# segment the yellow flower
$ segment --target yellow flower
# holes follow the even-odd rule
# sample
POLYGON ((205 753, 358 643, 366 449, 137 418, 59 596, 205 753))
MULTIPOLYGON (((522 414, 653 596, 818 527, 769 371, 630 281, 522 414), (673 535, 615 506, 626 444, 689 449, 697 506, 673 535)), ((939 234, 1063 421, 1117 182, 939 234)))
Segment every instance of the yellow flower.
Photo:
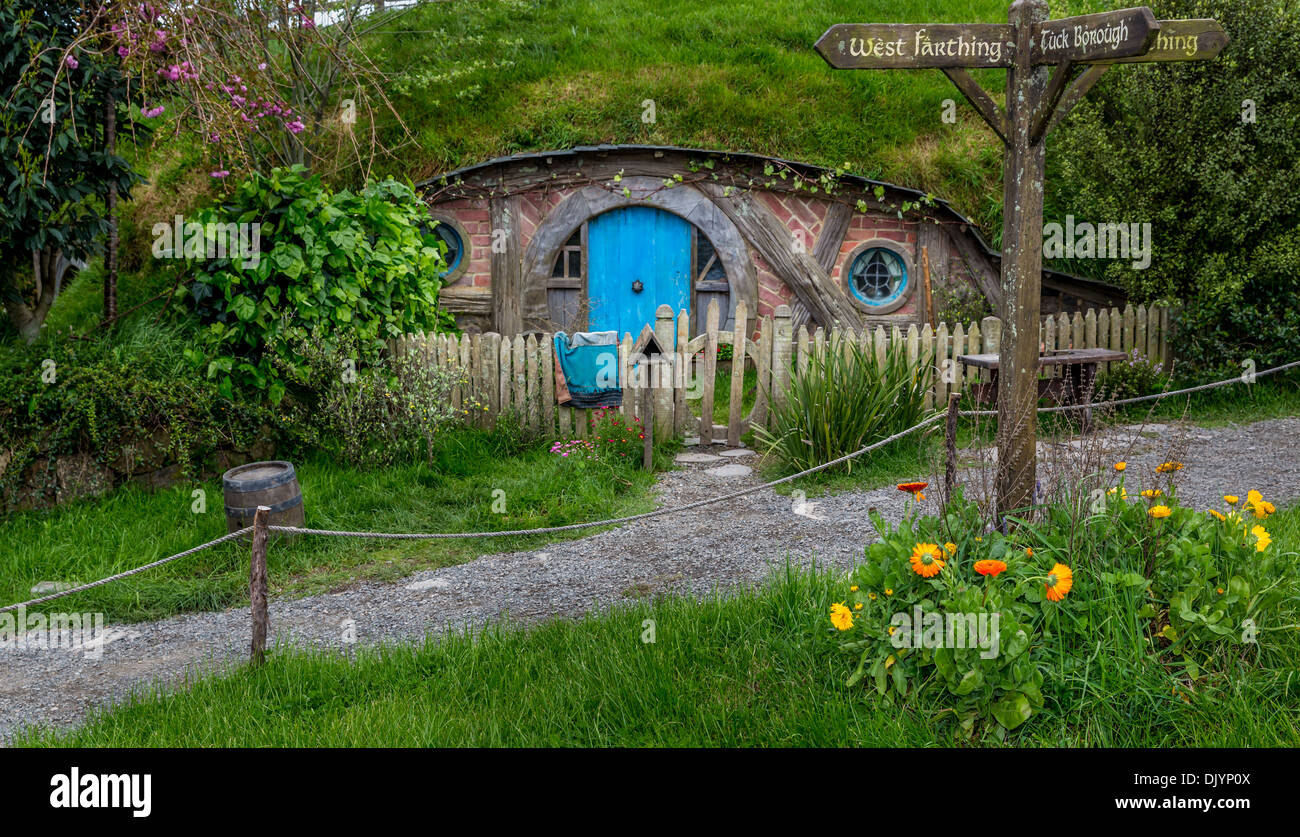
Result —
POLYGON ((886 588, 884 592, 888 596, 892 596, 893 592, 892 588, 886 588))
POLYGON ((1263 500, 1262 496, 1259 491, 1251 490, 1247 494, 1246 508, 1251 509, 1257 518, 1262 519, 1275 512, 1275 508, 1273 504, 1263 500))
POLYGON ((944 550, 950 555, 954 555, 957 550, 957 547, 955 543, 951 542, 947 542, 944 546, 944 550))
POLYGON ((1156 471, 1160 473, 1168 473, 1184 469, 1183 463, 1174 461, 1168 461, 1156 467, 1156 471))
POLYGON ((1251 533, 1257 537, 1256 548, 1257 552, 1264 552, 1271 543, 1271 537, 1262 525, 1257 525, 1251 529, 1251 533))
POLYGON ((1126 462, 1122 461, 1114 464, 1114 470, 1118 472, 1123 472, 1126 468, 1126 462))
POLYGON ((938 574, 944 566, 943 554, 937 544, 927 543, 917 543, 910 559, 913 571, 925 578, 931 578, 938 574))
POLYGON ((1162 505, 1157 505, 1149 508, 1149 513, 1153 518, 1158 519, 1169 517, 1172 513, 1169 507, 1162 505))
POLYGON ((894 634, 897 629, 897 626, 891 625, 888 629, 888 633, 891 637, 894 634))
POLYGON ((1141 492, 1140 493, 1142 497, 1149 499, 1163 495, 1162 494, 1162 490, 1158 489, 1148 489, 1141 492))
POLYGON ((975 542, 982 542, 982 537, 980 536, 976 536, 975 540, 977 541, 975 542))
POLYGON ((872 601, 876 600, 877 596, 874 592, 869 592, 868 595, 869 600, 873 600, 872 601))
POLYGON ((833 625, 839 630, 843 631, 851 629, 853 625, 853 617, 851 612, 843 602, 832 605, 830 617, 833 625))
POLYGON ((855 610, 860 610, 863 608, 863 604, 860 602, 855 604, 854 609, 855 610))
POLYGON ((1224 500, 1229 504, 1235 506, 1239 501, 1239 497, 1235 495, 1224 495, 1224 500))
POLYGON ((1072 590, 1072 570, 1067 566, 1057 562, 1048 575, 1044 593, 1048 599, 1054 602, 1059 602, 1072 590))
POLYGON ((1226 521, 1226 516, 1220 512, 1216 510, 1211 509, 1207 512, 1212 515, 1221 521, 1226 521))
POLYGON ((852 585, 850 588, 851 593, 852 592, 857 592, 860 588, 856 585, 852 585))
POLYGON ((1027 557, 1033 557, 1033 552, 1032 548, 1028 547, 1025 549, 1027 557))

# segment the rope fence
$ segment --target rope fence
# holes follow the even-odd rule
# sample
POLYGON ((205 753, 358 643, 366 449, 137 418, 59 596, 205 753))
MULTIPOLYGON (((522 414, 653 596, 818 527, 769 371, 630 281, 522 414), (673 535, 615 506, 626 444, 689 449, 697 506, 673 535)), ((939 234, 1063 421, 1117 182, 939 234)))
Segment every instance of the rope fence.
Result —
MULTIPOLYGON (((468 539, 540 535, 622 525, 684 512, 731 500, 803 478, 867 454, 948 417, 945 413, 939 412, 913 426, 862 448, 811 468, 764 483, 691 503, 622 517, 550 527, 521 530, 439 533, 394 533, 315 529, 290 526, 268 525, 263 511, 259 509, 254 524, 166 558, 92 582, 24 602, 0 608, 0 614, 58 599, 91 589, 153 569, 253 532, 254 566, 255 574, 260 546, 263 588, 265 584, 265 534, 271 532, 300 535, 400 540, 468 539)), ((1048 413, 1123 406, 1204 391, 1238 383, 1249 383, 1243 375, 1229 379, 1179 390, 1138 397, 1085 405, 1062 405, 1037 408, 1038 413, 1048 413)), ((1254 373, 1256 378, 1300 367, 1300 360, 1254 373)), ((997 416, 997 410, 964 410, 952 412, 952 416, 969 417, 997 416)))

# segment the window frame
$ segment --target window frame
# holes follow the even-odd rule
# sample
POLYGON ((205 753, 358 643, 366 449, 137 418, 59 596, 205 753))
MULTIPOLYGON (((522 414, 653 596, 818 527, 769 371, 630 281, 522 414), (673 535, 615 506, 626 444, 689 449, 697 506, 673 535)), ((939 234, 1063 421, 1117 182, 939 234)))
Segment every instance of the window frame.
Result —
MULTIPOLYGON (((440 277, 444 286, 455 284, 467 273, 469 263, 471 259, 471 239, 464 227, 455 217, 442 212, 430 211, 429 216, 431 220, 446 225, 451 228, 460 240, 461 244, 460 258, 458 263, 440 277)), ((428 231, 430 235, 438 235, 431 226, 428 231)))
POLYGON ((900 243, 892 239, 874 238, 857 244, 842 263, 840 279, 845 292, 856 307, 865 313, 875 316, 893 313, 903 307, 914 294, 917 284, 914 280, 914 266, 908 250, 900 243), (856 261, 868 251, 882 248, 892 253, 900 259, 904 270, 904 287, 898 298, 886 304, 880 305, 872 305, 863 301, 852 288, 853 268, 856 261))

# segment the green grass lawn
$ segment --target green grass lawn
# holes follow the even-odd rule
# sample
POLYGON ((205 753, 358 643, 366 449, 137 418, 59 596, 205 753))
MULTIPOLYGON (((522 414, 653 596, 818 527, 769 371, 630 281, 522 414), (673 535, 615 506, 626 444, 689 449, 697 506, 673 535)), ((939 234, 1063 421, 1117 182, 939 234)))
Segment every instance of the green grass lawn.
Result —
MULTIPOLYGON (((548 453, 549 443, 507 444, 484 431, 451 431, 438 448, 436 463, 363 470, 347 467, 321 457, 295 463, 305 500, 308 527, 395 532, 497 531, 563 525, 649 510, 651 475, 628 466, 576 462, 548 453), (506 514, 493 513, 494 490, 504 491, 506 514)), ((154 492, 128 485, 100 499, 75 502, 50 511, 20 513, 0 522, 0 605, 31 599, 30 588, 41 581, 84 583, 165 557, 226 534, 220 479, 213 479, 154 492), (192 491, 206 491, 206 513, 195 514, 192 491)), ((296 542, 274 541, 268 557, 272 594, 311 592, 332 588, 356 578, 396 579, 417 569, 455 564, 485 553, 539 546, 549 539, 543 536, 456 540, 386 541, 333 538, 301 538, 296 542)), ((247 602, 248 545, 227 543, 128 579, 61 599, 60 604, 76 611, 99 611, 112 621, 146 620, 184 611, 218 609, 247 602)), ((660 465, 668 465, 667 448, 659 453, 660 465)))
MULTIPOLYGON (((89 746, 848 746, 904 747, 962 743, 943 706, 876 696, 875 691, 844 686, 853 661, 841 651, 826 616, 831 603, 844 597, 844 581, 833 574, 786 569, 760 590, 696 601, 678 598, 632 603, 580 621, 554 620, 530 629, 493 628, 477 636, 458 634, 413 647, 360 651, 351 659, 327 653, 278 650, 264 668, 201 679, 187 691, 151 694, 92 718, 85 726, 66 734, 30 733, 14 742, 20 745, 89 746), (654 620, 655 643, 642 642, 647 619, 654 620)), ((1061 659, 1044 711, 1006 741, 1019 746, 1299 746, 1300 632, 1278 633, 1256 660, 1247 655, 1229 672, 1188 684, 1171 670, 1139 655, 1098 653, 1085 665, 1061 659)), ((1300 512, 1292 509, 1270 519, 1278 549, 1294 552, 1300 544, 1300 512)))

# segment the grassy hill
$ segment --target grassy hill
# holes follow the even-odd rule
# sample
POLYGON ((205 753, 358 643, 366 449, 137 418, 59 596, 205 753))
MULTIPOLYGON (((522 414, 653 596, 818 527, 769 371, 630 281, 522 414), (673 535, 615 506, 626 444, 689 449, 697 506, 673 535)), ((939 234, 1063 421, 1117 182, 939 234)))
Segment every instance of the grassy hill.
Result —
MULTIPOLYGON (((390 125, 384 138, 394 155, 379 161, 375 173, 416 180, 500 155, 600 143, 645 143, 742 150, 831 166, 849 163, 853 172, 930 191, 947 199, 994 234, 1000 222, 1002 149, 939 70, 841 71, 831 69, 812 49, 817 38, 835 22, 998 22, 1006 19, 1007 0, 742 0, 448 0, 391 12, 372 20, 365 51, 389 79, 385 89, 409 133, 390 125), (955 125, 941 119, 948 98, 957 102, 955 125), (654 102, 654 122, 643 121, 646 99, 654 102)), ((201 150, 188 136, 172 137, 163 129, 152 147, 138 151, 135 162, 150 178, 123 212, 123 308, 149 299, 162 288, 150 279, 149 228, 208 199, 217 186, 207 177, 201 150)), ((91 286, 83 299, 57 306, 49 325, 78 331, 94 322, 99 309, 97 291, 91 286)), ((1053 17, 1101 9, 1098 0, 1053 3, 1053 17)), ((1001 71, 979 71, 975 76, 1000 100, 1001 71)))
MULTIPOLYGON (((989 132, 939 71, 835 71, 811 47, 828 26, 837 22, 1004 22, 1006 0, 793 0, 728 0, 706 3, 683 0, 500 0, 493 2, 455 0, 393 14, 369 43, 380 66, 392 75, 388 92, 415 140, 389 165, 394 173, 419 178, 502 154, 604 142, 636 142, 744 150, 834 166, 849 162, 855 172, 936 192, 985 222, 996 216, 1000 202, 1000 150, 989 132), (957 124, 942 123, 943 101, 958 99, 957 124), (643 122, 644 101, 654 101, 655 122, 643 122)), ((989 72, 980 79, 990 90, 1000 91, 1001 72, 989 72)))

